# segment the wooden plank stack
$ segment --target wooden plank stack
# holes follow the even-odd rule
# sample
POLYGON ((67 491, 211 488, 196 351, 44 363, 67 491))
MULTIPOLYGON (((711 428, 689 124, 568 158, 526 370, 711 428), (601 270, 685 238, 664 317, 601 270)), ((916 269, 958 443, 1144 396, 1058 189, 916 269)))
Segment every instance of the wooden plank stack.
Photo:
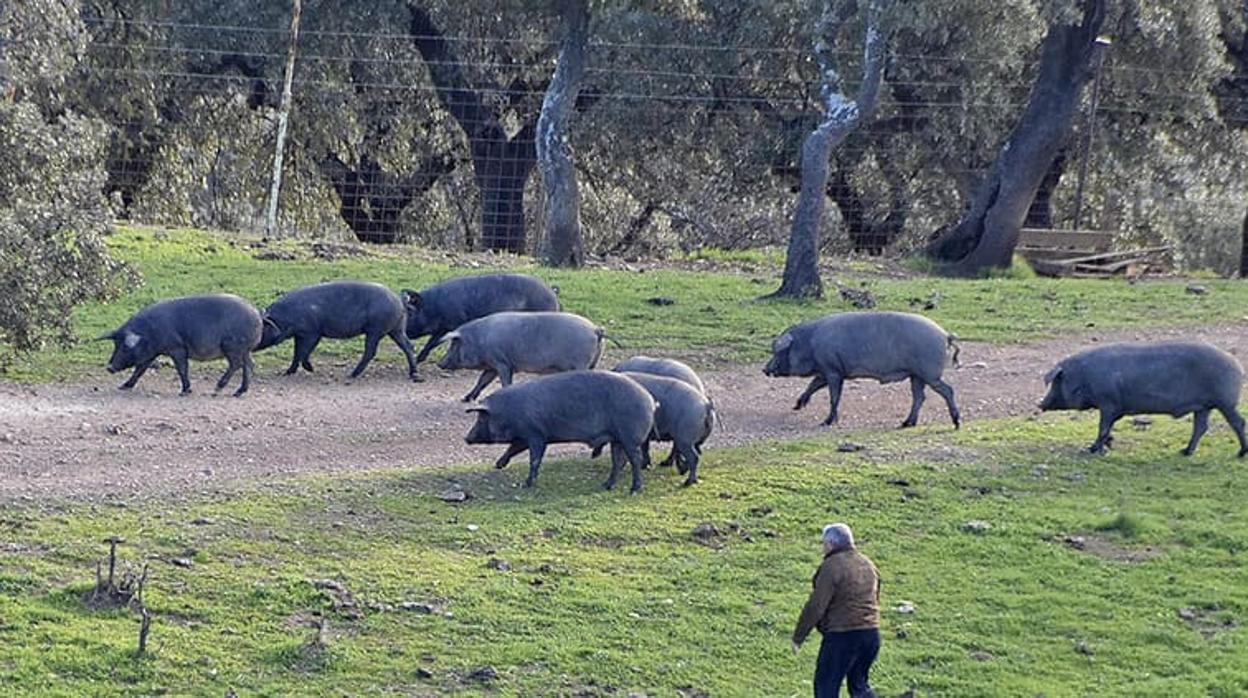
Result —
POLYGON ((1117 251, 1112 251, 1114 233, 1105 231, 1061 230, 1022 228, 1016 251, 1025 258, 1037 273, 1044 276, 1102 278, 1122 274, 1130 278, 1137 278, 1149 268, 1164 263, 1164 255, 1172 249, 1170 245, 1117 251))

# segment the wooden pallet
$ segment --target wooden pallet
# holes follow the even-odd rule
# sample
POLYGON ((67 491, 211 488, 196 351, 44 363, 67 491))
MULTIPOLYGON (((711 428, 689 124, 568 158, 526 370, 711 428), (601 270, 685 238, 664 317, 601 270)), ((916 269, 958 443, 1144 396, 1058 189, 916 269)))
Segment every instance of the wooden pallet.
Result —
POLYGON ((1122 274, 1134 278, 1144 273, 1147 269, 1160 263, 1164 254, 1171 250, 1171 246, 1164 246, 1117 251, 1112 251, 1114 233, 1105 231, 1072 231, 1026 228, 1020 230, 1017 252, 1024 257, 1037 273, 1044 276, 1107 277, 1122 274))

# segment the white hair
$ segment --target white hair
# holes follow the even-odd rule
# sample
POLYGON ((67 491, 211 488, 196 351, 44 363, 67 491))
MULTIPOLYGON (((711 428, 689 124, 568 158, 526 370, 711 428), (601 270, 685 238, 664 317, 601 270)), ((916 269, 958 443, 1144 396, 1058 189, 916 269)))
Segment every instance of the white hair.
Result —
POLYGON ((854 547, 854 540, 852 531, 848 525, 844 523, 835 523, 823 527, 822 538, 823 542, 838 550, 846 549, 854 547))

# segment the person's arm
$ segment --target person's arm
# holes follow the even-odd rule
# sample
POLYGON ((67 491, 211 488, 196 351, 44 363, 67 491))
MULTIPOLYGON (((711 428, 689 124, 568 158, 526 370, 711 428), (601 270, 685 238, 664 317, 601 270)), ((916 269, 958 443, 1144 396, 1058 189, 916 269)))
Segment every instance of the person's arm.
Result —
POLYGON ((811 593, 799 617, 792 639, 793 643, 800 646, 824 615, 832 599, 834 592, 834 585, 831 579, 832 575, 821 567, 816 575, 811 593))

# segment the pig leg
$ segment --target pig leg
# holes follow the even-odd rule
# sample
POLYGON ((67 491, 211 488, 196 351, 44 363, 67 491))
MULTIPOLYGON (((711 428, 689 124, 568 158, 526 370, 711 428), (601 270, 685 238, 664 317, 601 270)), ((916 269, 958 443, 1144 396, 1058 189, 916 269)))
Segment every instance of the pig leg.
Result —
POLYGON ((189 358, 187 353, 183 348, 170 353, 181 382, 181 394, 186 395, 191 393, 191 386, 189 376, 189 358))
POLYGON ((960 412, 955 401, 953 388, 942 380, 938 379, 927 384, 943 398, 946 403, 952 422, 957 430, 960 428, 960 412))
POLYGON ((591 452, 591 458, 595 459, 601 456, 605 444, 594 446, 591 452))
POLYGON ((1121 418, 1122 414, 1117 411, 1102 409, 1100 413, 1099 431, 1098 437, 1089 448, 1089 452, 1094 454, 1102 452, 1112 441, 1111 431, 1117 420, 1121 418))
POLYGON ((249 389, 250 382, 254 368, 254 364, 249 351, 242 354, 242 380, 240 386, 232 396, 239 397, 247 392, 249 389))
MULTIPOLYGON (((642 489, 642 474, 641 469, 644 462, 648 462, 648 458, 643 461, 642 448, 635 444, 622 446, 622 449, 630 462, 632 469, 632 484, 630 488, 630 495, 635 495, 642 489)), ((646 445, 643 440, 641 446, 646 445)))
POLYGON ((1211 410, 1206 408, 1195 412, 1193 418, 1193 431, 1187 447, 1181 450, 1181 454, 1185 456, 1190 456, 1194 454, 1200 440, 1207 430, 1208 426, 1208 422, 1211 410))
POLYGON ((227 354, 228 365, 226 370, 218 380, 214 392, 219 392, 224 389, 233 375, 241 366, 241 362, 236 355, 227 354))
POLYGON ((390 338, 396 343, 403 352, 407 361, 409 372, 409 378, 415 381, 420 380, 418 373, 417 365, 412 346, 405 333, 403 327, 397 327, 389 333, 390 338))
POLYGON ((806 406, 814 393, 828 385, 826 378, 820 375, 816 375, 811 381, 808 386, 799 397, 793 409, 795 411, 800 410, 806 406))
POLYGON ((498 374, 492 369, 486 369, 480 375, 476 384, 472 390, 462 398, 462 402, 470 402, 476 399, 484 388, 490 384, 498 374))
POLYGON ((528 445, 518 441, 510 443, 507 449, 494 464, 495 469, 504 469, 509 463, 511 458, 528 449, 528 445))
POLYGON ((124 390, 131 390, 136 384, 139 379, 152 364, 154 360, 149 360, 136 365, 132 375, 118 388, 124 390))
POLYGON ((310 373, 314 372, 310 359, 311 355, 319 343, 321 338, 319 334, 312 335, 296 335, 295 340, 295 351, 291 365, 286 372, 286 375, 291 375, 297 372, 299 366, 301 366, 310 373))
POLYGON ((912 396, 912 405, 909 414, 900 426, 902 429, 916 426, 920 410, 925 400, 925 385, 921 379, 916 376, 911 376, 910 380, 912 396))
POLYGON ((688 472, 688 478, 683 482, 683 486, 689 486, 698 483, 697 470, 700 458, 695 448, 684 443, 680 448, 685 468, 688 472))
POLYGON ((537 441, 533 442, 528 445, 529 451, 530 467, 529 474, 524 484, 524 488, 530 488, 535 485, 537 476, 546 447, 546 442, 537 441))
POLYGON ((1235 432, 1239 441, 1241 448, 1238 454, 1239 458, 1248 455, 1248 439, 1245 438, 1245 421, 1233 405, 1226 407, 1218 407, 1219 411, 1235 432))
POLYGON ((611 455, 612 463, 608 478, 604 483, 603 488, 607 490, 612 490, 616 483, 620 471, 622 467, 622 463, 624 455, 622 450, 614 440, 610 445, 611 447, 611 455))
POLYGON ((311 372, 310 363, 308 359, 319 338, 314 336, 310 337, 307 335, 296 335, 294 339, 294 348, 291 362, 288 368, 285 372, 285 375, 292 375, 297 373, 298 369, 301 364, 311 372))
POLYGON ((433 333, 430 338, 422 349, 417 355, 415 360, 417 364, 424 362, 432 351, 437 345, 440 340, 448 333, 446 331, 433 333))
POLYGON ((370 334, 366 336, 364 353, 350 375, 351 378, 358 378, 373 359, 375 356, 381 339, 381 335, 370 334))
POLYGON ((506 365, 498 365, 493 368, 497 374, 502 385, 504 387, 510 386, 513 381, 513 373, 511 367, 506 365))
POLYGON ((843 381, 842 377, 838 374, 833 374, 826 378, 827 382, 830 400, 830 411, 828 415, 822 423, 825 426, 829 426, 835 423, 838 418, 838 413, 839 403, 841 396, 843 381))
POLYGON ((650 450, 650 443, 648 440, 642 444, 642 452, 643 456, 642 465, 642 469, 651 469, 652 461, 650 450))

